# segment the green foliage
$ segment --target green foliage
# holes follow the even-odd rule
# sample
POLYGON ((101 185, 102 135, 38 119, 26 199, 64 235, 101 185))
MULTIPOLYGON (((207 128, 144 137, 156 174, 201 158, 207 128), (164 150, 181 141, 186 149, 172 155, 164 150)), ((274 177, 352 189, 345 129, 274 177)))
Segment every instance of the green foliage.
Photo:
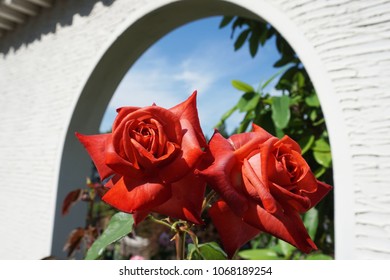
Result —
POLYGON ((190 243, 188 246, 188 252, 187 259, 192 260, 224 260, 228 259, 226 254, 216 242, 208 242, 210 243, 206 243, 198 245, 198 246, 190 243))
POLYGON ((304 224, 308 231, 310 237, 313 239, 315 238, 317 230, 319 219, 318 214, 318 210, 314 208, 313 208, 309 210, 309 211, 305 213, 303 221, 304 221, 304 224))
MULTIPOLYGON (((250 130, 252 123, 259 125, 277 137, 288 135, 300 144, 303 156, 319 180, 333 184, 331 151, 325 121, 315 89, 304 67, 296 53, 278 31, 266 22, 238 17, 224 17, 221 23, 220 28, 231 26, 235 51, 247 46, 252 57, 261 52, 261 47, 273 39, 280 56, 274 64, 275 68, 281 69, 266 81, 256 90, 250 85, 242 81, 235 80, 231 83, 241 94, 236 105, 223 116, 216 127, 224 131, 225 136, 229 136, 224 130, 226 120, 236 111, 244 113, 241 122, 232 133, 240 133, 250 130), (275 89, 280 93, 276 95, 270 93, 269 85, 276 80, 275 89)), ((330 258, 334 253, 333 228, 333 197, 331 193, 316 208, 311 210, 304 215, 304 223, 311 235, 321 252, 305 256, 309 259, 330 258)), ((240 252, 239 256, 246 259, 266 258, 301 259, 305 257, 289 244, 261 234, 259 238, 251 242, 251 249, 240 252)))
POLYGON ((270 249, 252 249, 250 250, 243 250, 238 253, 239 257, 249 260, 277 260, 284 259, 278 255, 274 250, 270 249))
POLYGON ((271 98, 272 102, 272 119, 276 127, 281 130, 287 127, 288 124, 291 116, 290 111, 290 97, 285 95, 281 96, 275 96, 271 98))
POLYGON ((250 85, 244 82, 236 80, 233 80, 232 83, 233 87, 234 87, 239 90, 245 92, 245 93, 254 92, 254 88, 250 85))
POLYGON ((97 259, 103 252, 106 247, 112 243, 120 239, 128 234, 132 231, 134 222, 133 218, 131 214, 123 213, 124 212, 119 212, 112 217, 107 227, 102 234, 91 246, 88 251, 85 259, 90 260, 97 259))

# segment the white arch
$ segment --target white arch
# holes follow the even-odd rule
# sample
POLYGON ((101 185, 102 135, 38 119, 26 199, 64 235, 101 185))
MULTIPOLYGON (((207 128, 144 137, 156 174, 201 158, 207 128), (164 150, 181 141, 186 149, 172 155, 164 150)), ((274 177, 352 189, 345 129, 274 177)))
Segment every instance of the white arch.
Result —
MULTIPOLYGON (((59 214, 61 202, 70 185, 79 185, 83 183, 80 179, 89 172, 89 159, 73 135, 76 130, 85 133, 96 133, 102 116, 109 101, 116 87, 128 69, 147 47, 173 29, 187 22, 204 17, 216 15, 238 15, 256 18, 263 18, 274 26, 286 39, 299 55, 305 66, 317 90, 326 119, 331 141, 334 170, 336 219, 336 253, 338 258, 347 258, 353 256, 353 244, 351 236, 353 229, 353 197, 351 160, 345 126, 338 99, 335 95, 330 78, 317 53, 300 28, 280 10, 265 0, 252 1, 248 0, 230 0, 226 1, 210 0, 197 0, 181 1, 161 0, 147 2, 147 5, 140 7, 116 28, 116 33, 110 34, 105 47, 101 48, 101 55, 96 57, 95 63, 74 105, 74 109, 67 129, 64 133, 63 153, 61 162, 57 169, 59 178, 56 207, 56 215, 54 223, 52 254, 60 256, 64 238, 75 223, 75 219, 64 221, 59 214)), ((83 215, 78 213, 78 226, 83 215)))

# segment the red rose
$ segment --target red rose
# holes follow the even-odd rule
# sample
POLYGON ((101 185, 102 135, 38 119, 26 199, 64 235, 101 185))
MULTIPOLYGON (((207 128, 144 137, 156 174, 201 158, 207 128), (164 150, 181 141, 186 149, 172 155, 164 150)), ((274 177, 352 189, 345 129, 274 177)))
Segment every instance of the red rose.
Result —
POLYGON ((200 126, 196 106, 196 91, 186 101, 170 109, 165 109, 155 105, 143 108, 135 107, 124 107, 117 110, 118 114, 112 128, 112 133, 87 136, 76 133, 77 137, 84 146, 95 164, 102 180, 109 180, 106 186, 110 188, 106 194, 102 197, 103 201, 124 212, 133 213, 136 223, 140 222, 152 211, 172 217, 186 220, 196 223, 201 223, 200 213, 205 189, 205 183, 203 179, 195 176, 194 171, 203 155, 207 144, 200 126))
POLYGON ((225 249, 230 257, 234 256, 235 251, 261 231, 269 233, 293 245, 305 253, 317 248, 309 236, 300 217, 300 213, 304 213, 317 204, 330 190, 331 186, 316 180, 307 163, 302 157, 299 145, 286 135, 280 140, 254 124, 252 132, 233 135, 229 139, 225 139, 217 131, 209 142, 209 148, 214 161, 206 170, 200 172, 207 180, 221 198, 210 208, 209 213, 219 233, 225 249))

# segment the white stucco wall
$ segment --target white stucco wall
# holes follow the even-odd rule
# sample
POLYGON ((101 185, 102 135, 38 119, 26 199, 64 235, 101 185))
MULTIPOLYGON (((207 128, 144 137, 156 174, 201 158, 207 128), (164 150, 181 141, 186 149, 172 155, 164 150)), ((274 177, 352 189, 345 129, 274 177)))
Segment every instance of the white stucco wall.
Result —
POLYGON ((164 0, 98 0, 92 1, 56 1, 55 5, 0 39, 0 174, 2 181, 0 188, 0 238, 3 242, 0 248, 0 259, 38 259, 53 253, 58 255, 68 232, 76 226, 83 226, 83 208, 73 208, 69 217, 59 216, 59 202, 69 190, 82 186, 89 171, 88 157, 72 135, 75 130, 91 133, 98 131, 100 119, 115 87, 128 68, 147 46, 173 28, 188 21, 204 16, 232 13, 242 15, 263 17, 282 33, 301 57, 318 91, 330 134, 335 172, 336 226, 336 257, 350 259, 373 258, 390 259, 390 119, 385 111, 390 104, 390 27, 390 1, 376 0, 255 0, 184 0, 180 1, 164 0))

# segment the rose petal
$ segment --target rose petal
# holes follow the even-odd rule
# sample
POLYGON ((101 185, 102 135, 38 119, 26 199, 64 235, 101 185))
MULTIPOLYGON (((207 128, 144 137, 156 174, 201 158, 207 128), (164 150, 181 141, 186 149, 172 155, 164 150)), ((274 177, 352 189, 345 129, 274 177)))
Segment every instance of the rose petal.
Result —
POLYGON ((325 196, 327 193, 333 189, 333 187, 323 182, 317 180, 317 191, 314 193, 305 193, 304 195, 308 197, 311 201, 311 203, 312 207, 316 206, 325 196))
POLYGON ((293 151, 293 154, 298 162, 299 167, 300 165, 301 171, 301 175, 297 180, 297 184, 300 190, 305 193, 312 193, 317 191, 317 181, 309 166, 305 160, 299 154, 295 155, 293 151))
POLYGON ((229 258, 232 258, 237 250, 242 247, 242 246, 261 232, 258 228, 253 227, 246 223, 238 216, 235 213, 223 200, 219 200, 209 209, 208 213, 212 219, 213 223, 217 229, 223 245, 224 249, 227 253, 229 258))
MULTIPOLYGON (((255 171, 252 167, 252 164, 249 164, 248 160, 244 159, 242 172, 244 180, 248 180, 245 183, 253 187, 256 191, 264 207, 268 212, 273 213, 277 211, 277 205, 275 200, 270 192, 268 187, 263 184, 262 179, 261 173, 259 171, 260 178, 257 175, 255 171)), ((254 157, 259 159, 255 162, 260 162, 260 155, 257 155, 251 158, 251 163, 254 163, 254 157)), ((253 166, 260 171, 262 169, 257 164, 253 166)))
POLYGON ((238 163, 234 153, 234 150, 230 142, 223 137, 219 132, 215 132, 209 143, 210 154, 214 157, 214 162, 207 169, 197 172, 202 176, 204 176, 211 186, 227 203, 238 215, 243 214, 246 209, 247 200, 232 184, 240 185, 240 179, 242 181, 241 170, 233 170, 234 166, 238 163))
MULTIPOLYGON (((142 121, 146 121, 151 122, 151 118, 152 119, 159 122, 162 126, 166 135, 168 140, 175 143, 180 144, 182 136, 182 129, 179 118, 174 114, 168 110, 158 106, 150 106, 141 108, 125 116, 121 117, 121 122, 117 124, 116 128, 113 131, 113 141, 117 144, 117 138, 121 139, 123 137, 123 133, 126 128, 126 123, 136 120, 139 122, 142 121)), ((119 118, 119 115, 116 117, 119 118)))
POLYGON ((269 133, 264 133, 246 132, 248 133, 235 134, 228 138, 231 143, 236 151, 235 152, 236 156, 240 158, 241 160, 249 156, 254 150, 259 149, 260 145, 270 139, 278 139, 276 138, 271 136, 271 138, 269 133))
POLYGON ((116 129, 121 122, 122 122, 123 118, 135 111, 140 109, 140 107, 128 106, 124 107, 117 108, 116 112, 118 113, 115 119, 112 127, 112 131, 116 130, 116 129))
POLYGON ((159 175, 162 180, 166 182, 174 182, 180 179, 188 173, 192 171, 200 161, 205 152, 202 149, 199 142, 195 136, 195 131, 187 121, 182 121, 183 125, 186 129, 183 136, 181 146, 181 153, 178 153, 174 161, 168 165, 162 166, 159 170, 159 175))
POLYGON ((105 162, 106 142, 111 140, 111 133, 107 134, 92 135, 88 136, 76 132, 75 135, 83 145, 87 151, 95 165, 102 181, 115 173, 114 172, 105 162))
POLYGON ((102 198, 102 200, 123 212, 132 213, 135 211, 142 211, 148 210, 161 204, 168 200, 171 196, 171 190, 170 186, 163 185, 158 180, 149 178, 145 179, 141 179, 122 177, 102 198))
POLYGON ((180 147, 173 143, 169 142, 166 145, 166 154, 158 158, 156 158, 148 151, 142 146, 133 139, 131 139, 132 144, 135 149, 136 150, 135 155, 139 164, 146 169, 151 172, 156 172, 154 169, 172 160, 179 151, 180 147))
POLYGON ((300 154, 301 154, 301 149, 298 143, 296 142, 287 135, 284 135, 276 145, 277 147, 279 144, 279 143, 286 146, 300 154))
POLYGON ((198 142, 200 147, 204 148, 207 147, 207 143, 201 128, 199 119, 198 115, 196 99, 197 95, 197 91, 194 91, 192 95, 185 101, 171 108, 170 111, 174 114, 180 119, 183 130, 188 128, 187 123, 193 128, 194 134, 198 142))
POLYGON ((258 134, 262 135, 262 137, 269 138, 273 138, 274 136, 265 130, 261 127, 253 123, 252 126, 252 132, 254 132, 258 134))
POLYGON ((269 133, 261 127, 255 124, 252 124, 252 132, 247 132, 238 134, 234 134, 228 138, 230 139, 228 140, 232 141, 234 149, 237 150, 239 149, 242 150, 242 154, 249 154, 252 150, 253 147, 257 148, 260 144, 266 141, 271 138, 276 138, 269 133))
POLYGON ((165 202, 165 203, 153 208, 151 211, 155 212, 175 218, 186 220, 196 224, 202 224, 201 213, 202 204, 204 197, 204 195, 206 184, 204 179, 194 175, 193 173, 189 173, 188 175, 181 179, 181 180, 171 184, 172 194, 171 198, 165 202))
POLYGON ((139 223, 143 221, 150 213, 149 211, 136 211, 133 213, 134 225, 135 226, 139 225, 139 223))
POLYGON ((291 244, 303 252, 308 253, 313 250, 317 250, 316 246, 309 236, 305 227, 298 213, 292 209, 284 208, 284 211, 279 211, 274 214, 271 214, 258 205, 251 203, 243 218, 244 221, 260 230, 271 234, 291 244))
MULTIPOLYGON (((136 161, 131 162, 119 155, 115 150, 114 145, 111 140, 106 143, 105 157, 105 161, 106 165, 112 169, 114 172, 123 176, 127 176, 135 178, 141 178, 143 175, 142 171, 136 161)), ((120 139, 117 140, 121 141, 120 139)))
POLYGON ((297 194, 292 191, 290 191, 285 188, 274 183, 271 183, 271 192, 276 199, 282 206, 286 206, 287 204, 294 208, 297 212, 303 213, 309 210, 309 209, 314 206, 311 204, 311 199, 306 196, 300 195, 302 194, 297 194))

